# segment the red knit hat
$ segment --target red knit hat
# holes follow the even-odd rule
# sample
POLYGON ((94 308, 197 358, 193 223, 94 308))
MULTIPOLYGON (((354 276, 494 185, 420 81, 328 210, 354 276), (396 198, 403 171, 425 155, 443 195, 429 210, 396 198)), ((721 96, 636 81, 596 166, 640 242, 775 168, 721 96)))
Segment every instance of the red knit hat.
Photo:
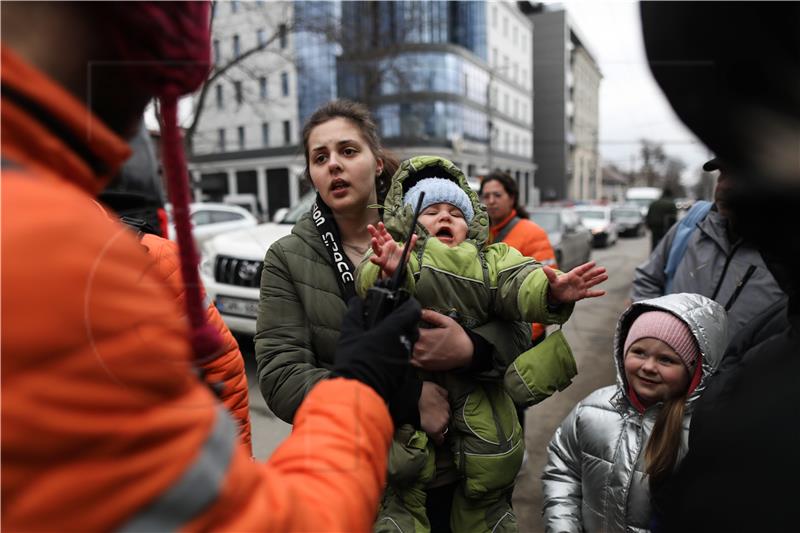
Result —
POLYGON ((628 332, 624 345, 623 356, 627 353, 631 345, 638 340, 644 338, 652 338, 662 341, 675 351, 681 359, 688 371, 692 374, 700 352, 695 338, 686 323, 681 320, 671 313, 664 311, 653 310, 641 314, 635 319, 628 332))

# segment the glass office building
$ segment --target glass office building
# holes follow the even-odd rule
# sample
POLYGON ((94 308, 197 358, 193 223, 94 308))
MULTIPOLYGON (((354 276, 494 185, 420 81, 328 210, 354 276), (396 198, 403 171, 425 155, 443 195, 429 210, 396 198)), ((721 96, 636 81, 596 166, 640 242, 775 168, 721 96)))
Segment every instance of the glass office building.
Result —
POLYGON ((294 5, 295 35, 295 63, 298 74, 298 120, 301 127, 313 112, 322 104, 337 97, 337 85, 336 58, 341 52, 341 47, 331 35, 329 31, 340 17, 340 2, 295 0, 294 5))
POLYGON ((485 2, 407 1, 382 2, 342 2, 342 30, 353 37, 342 41, 342 53, 337 64, 338 91, 341 96, 366 102, 374 112, 384 139, 440 140, 444 142, 456 137, 484 143, 488 141, 486 109, 489 78, 486 68, 487 54, 485 12, 485 2))

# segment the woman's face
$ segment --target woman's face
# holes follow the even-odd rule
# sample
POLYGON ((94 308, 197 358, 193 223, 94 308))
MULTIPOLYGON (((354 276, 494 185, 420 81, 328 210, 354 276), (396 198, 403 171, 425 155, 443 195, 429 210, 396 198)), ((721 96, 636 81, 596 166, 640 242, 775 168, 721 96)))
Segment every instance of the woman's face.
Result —
POLYGON ((515 203, 514 197, 508 194, 499 180, 491 180, 483 184, 482 191, 482 200, 485 205, 492 224, 496 224, 501 222, 508 217, 514 207, 515 203))
POLYGON ((311 130, 308 141, 309 172, 314 186, 319 192, 323 200, 335 214, 353 211, 363 211, 367 205, 377 201, 375 184, 376 176, 383 171, 383 161, 376 158, 357 127, 347 119, 338 117, 321 124, 311 130))
POLYGON ((629 348, 625 356, 624 365, 626 379, 644 405, 649 406, 660 401, 664 401, 680 395, 686 391, 690 379, 689 372, 679 356, 669 345, 655 338, 644 338, 636 341, 629 348))

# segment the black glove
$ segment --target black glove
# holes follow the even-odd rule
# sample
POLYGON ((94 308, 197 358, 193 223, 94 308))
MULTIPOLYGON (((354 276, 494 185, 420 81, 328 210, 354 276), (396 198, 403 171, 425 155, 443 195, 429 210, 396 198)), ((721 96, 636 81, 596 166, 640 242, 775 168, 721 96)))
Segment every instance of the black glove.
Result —
POLYGON ((418 337, 418 325, 421 315, 420 305, 414 298, 410 298, 370 330, 365 330, 363 314, 363 301, 359 298, 355 297, 350 300, 348 310, 342 322, 341 333, 336 350, 333 371, 335 375, 358 380, 370 386, 388 403, 406 378, 412 348, 418 337))

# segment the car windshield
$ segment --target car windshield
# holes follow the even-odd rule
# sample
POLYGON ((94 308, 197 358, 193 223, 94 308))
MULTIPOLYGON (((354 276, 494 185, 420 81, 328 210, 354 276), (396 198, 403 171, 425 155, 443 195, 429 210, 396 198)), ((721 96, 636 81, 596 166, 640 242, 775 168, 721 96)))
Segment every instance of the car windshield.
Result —
POLYGON ((627 199, 626 203, 629 203, 634 204, 641 207, 647 207, 655 200, 651 199, 638 199, 632 198, 634 199, 627 199))
POLYGON ((285 217, 281 220, 280 224, 295 224, 302 216, 304 214, 310 211, 312 205, 317 195, 312 191, 303 196, 297 204, 289 210, 285 217))
POLYGON ((636 218, 640 217, 640 213, 638 210, 630 208, 623 209, 615 209, 613 212, 614 216, 622 218, 631 217, 636 217, 636 218))
POLYGON ((557 212, 533 212, 531 215, 531 219, 543 229, 547 234, 559 231, 559 216, 557 212))
POLYGON ((601 210, 579 210, 579 216, 585 219, 596 220, 606 220, 606 213, 601 210))

